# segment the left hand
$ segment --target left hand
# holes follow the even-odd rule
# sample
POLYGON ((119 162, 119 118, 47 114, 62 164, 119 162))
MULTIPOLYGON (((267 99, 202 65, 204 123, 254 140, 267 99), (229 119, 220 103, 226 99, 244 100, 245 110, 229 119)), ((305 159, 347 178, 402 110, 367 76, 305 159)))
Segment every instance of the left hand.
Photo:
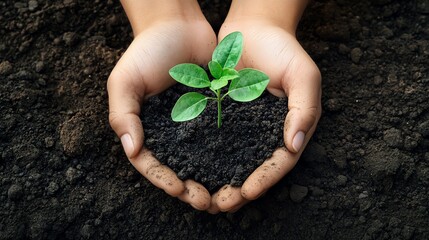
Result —
MULTIPOLYGON (((201 13, 202 19, 198 21, 194 20, 190 21, 177 17, 173 19, 161 17, 162 13, 148 25, 139 32, 135 31, 135 38, 112 71, 108 81, 109 105, 109 121, 112 128, 121 140, 126 154, 132 165, 155 186, 162 189, 168 194, 190 204, 193 207, 199 210, 206 210, 210 204, 210 194, 202 185, 192 180, 182 181, 178 178, 176 173, 166 166, 161 164, 144 145, 144 134, 143 125, 140 118, 141 106, 145 99, 163 91, 175 83, 168 74, 169 69, 178 63, 189 62, 206 65, 210 58, 216 43, 216 35, 201 13)), ((185 13, 191 13, 190 9, 186 9, 185 13)), ((138 4, 143 2, 136 1, 132 3, 138 4)))
POLYGON ((315 130, 321 114, 321 75, 319 69, 297 40, 294 33, 272 23, 271 22, 253 19, 240 19, 240 21, 233 21, 225 22, 219 32, 219 41, 231 32, 238 31, 242 32, 244 37, 244 47, 242 57, 236 68, 254 68, 265 72, 270 78, 267 90, 272 94, 279 97, 288 97, 288 112, 284 125, 284 140, 285 146, 274 151, 272 157, 268 159, 249 176, 241 187, 225 186, 212 196, 212 202, 208 212, 215 213, 222 211, 232 212, 237 210, 248 202, 259 197, 288 173, 296 164, 302 152, 315 130))

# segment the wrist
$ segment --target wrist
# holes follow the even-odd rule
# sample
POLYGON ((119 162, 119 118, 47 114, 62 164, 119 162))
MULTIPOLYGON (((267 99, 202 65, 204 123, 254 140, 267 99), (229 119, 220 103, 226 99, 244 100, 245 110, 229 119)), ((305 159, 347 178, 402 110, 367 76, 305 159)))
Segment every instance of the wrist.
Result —
POLYGON ((194 21, 205 20, 198 3, 197 0, 155 0, 157 1, 149 0, 121 0, 121 3, 126 13, 129 20, 135 37, 149 26, 157 22, 164 21, 175 20, 194 21))
POLYGON ((294 35, 301 17, 309 0, 233 0, 231 6, 231 7, 225 22, 250 21, 266 22, 284 29, 288 32, 294 35))

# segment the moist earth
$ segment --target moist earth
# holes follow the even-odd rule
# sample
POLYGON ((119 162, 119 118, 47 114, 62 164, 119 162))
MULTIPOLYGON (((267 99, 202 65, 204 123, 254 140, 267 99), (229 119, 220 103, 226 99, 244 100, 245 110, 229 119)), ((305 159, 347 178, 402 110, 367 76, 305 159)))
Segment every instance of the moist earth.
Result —
MULTIPOLYGON (((173 169, 181 180, 193 179, 203 184, 212 194, 226 184, 234 186, 241 186, 246 178, 266 159, 270 157, 274 150, 283 146, 283 124, 287 111, 287 100, 279 99, 267 93, 252 102, 242 103, 235 102, 228 98, 222 101, 222 126, 218 129, 217 122, 217 102, 209 101, 206 109, 198 118, 184 123, 176 123, 171 120, 171 110, 180 96, 195 89, 177 85, 164 93, 149 100, 142 109, 142 120, 144 124, 145 144, 161 162, 173 169)), ((214 97, 212 92, 203 90, 202 94, 214 97)))
MULTIPOLYGON (((132 40, 131 29, 119 2, 66 0, 53 2, 40 0, 20 1, 0 1, 0 192, 0 239, 286 239, 429 239, 429 93, 429 2, 425 0, 403 0, 351 1, 337 0, 313 1, 307 9, 297 31, 298 39, 320 68, 323 78, 322 117, 312 140, 295 168, 263 196, 234 213, 210 214, 198 211, 156 188, 139 174, 127 160, 119 141, 109 126, 106 81, 111 70, 132 40)), ((203 11, 217 30, 227 12, 229 1, 200 1, 203 11)))

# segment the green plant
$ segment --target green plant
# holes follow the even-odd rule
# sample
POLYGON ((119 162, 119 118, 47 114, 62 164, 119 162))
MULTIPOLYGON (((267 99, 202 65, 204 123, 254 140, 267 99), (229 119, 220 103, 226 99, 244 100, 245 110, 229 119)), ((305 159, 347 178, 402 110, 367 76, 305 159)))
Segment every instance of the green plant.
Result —
POLYGON ((172 110, 171 115, 173 121, 180 122, 187 121, 195 118, 201 114, 207 105, 208 100, 213 100, 217 102, 218 110, 218 127, 220 128, 222 124, 222 119, 221 104, 226 96, 230 96, 234 101, 245 102, 251 101, 257 98, 262 94, 269 82, 269 77, 264 73, 255 69, 247 68, 238 71, 234 69, 239 61, 242 53, 243 45, 243 35, 239 32, 233 32, 226 36, 218 45, 213 52, 212 59, 207 66, 213 78, 211 81, 208 75, 204 69, 196 64, 186 63, 177 65, 170 69, 169 73, 173 79, 187 86, 195 88, 209 88, 215 95, 215 97, 208 97, 200 93, 194 92, 190 92, 183 95, 178 99, 172 110), (222 89, 229 85, 227 92, 222 95, 222 89))

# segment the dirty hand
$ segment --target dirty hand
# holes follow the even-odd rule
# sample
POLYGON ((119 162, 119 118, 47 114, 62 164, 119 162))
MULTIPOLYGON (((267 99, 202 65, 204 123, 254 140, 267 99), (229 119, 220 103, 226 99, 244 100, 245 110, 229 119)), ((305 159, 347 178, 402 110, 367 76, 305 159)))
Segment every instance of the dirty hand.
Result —
MULTIPOLYGON (((176 173, 153 157, 152 153, 143 146, 144 138, 143 127, 139 116, 142 102, 149 97, 160 93, 175 83, 168 74, 169 69, 178 63, 189 62, 200 64, 206 64, 211 59, 211 55, 216 44, 216 37, 211 27, 202 14, 198 13, 190 19, 180 16, 183 12, 189 13, 193 11, 175 11, 184 5, 178 1, 176 7, 172 0, 165 2, 166 6, 153 6, 165 1, 121 1, 132 25, 135 37, 130 45, 110 74, 107 85, 109 97, 109 120, 111 126, 121 140, 125 152, 132 165, 144 176, 156 186, 164 190, 170 195, 178 198, 201 210, 208 208, 210 204, 210 193, 200 184, 190 180, 184 182, 178 179, 176 173), (140 7, 153 12, 142 16, 153 17, 150 19, 143 19, 136 10, 140 7), (154 14, 158 8, 163 13, 172 12, 174 16, 165 17, 161 14, 154 14), (152 6, 142 6, 148 4, 152 6)), ((186 4, 193 4, 193 8, 199 10, 198 3, 187 1, 186 4)))
POLYGON ((321 113, 321 76, 318 68, 296 39, 295 34, 295 29, 289 30, 272 21, 266 21, 256 18, 247 19, 241 16, 237 21, 232 16, 230 21, 225 21, 219 33, 219 41, 228 34, 235 31, 242 31, 244 38, 244 48, 242 57, 237 67, 242 68, 248 67, 258 69, 269 75, 270 82, 267 88, 269 92, 278 97, 288 96, 288 111, 284 126, 284 139, 285 147, 278 149, 273 153, 272 157, 268 159, 249 176, 241 187, 226 186, 213 195, 212 202, 209 212, 215 213, 219 211, 234 211, 238 209, 249 201, 256 199, 276 183, 295 166, 303 150, 314 132, 321 113))

